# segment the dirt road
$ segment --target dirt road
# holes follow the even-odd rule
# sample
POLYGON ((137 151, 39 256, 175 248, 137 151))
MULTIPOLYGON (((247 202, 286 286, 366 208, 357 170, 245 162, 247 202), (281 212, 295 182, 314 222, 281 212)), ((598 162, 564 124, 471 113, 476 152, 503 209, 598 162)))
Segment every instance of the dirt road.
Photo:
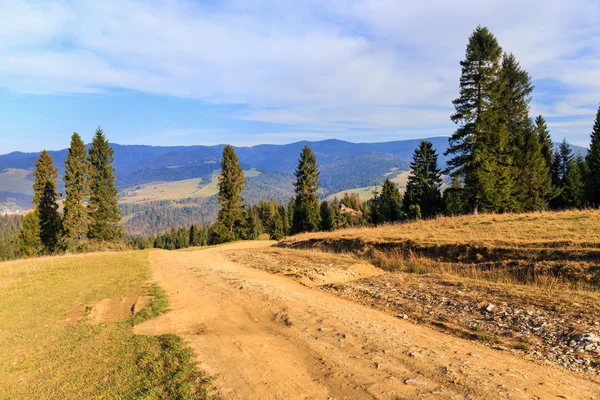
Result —
POLYGON ((184 337, 196 353, 200 368, 214 378, 214 392, 226 399, 465 399, 492 399, 503 398, 526 399, 551 399, 555 398, 584 399, 600 398, 600 385, 554 366, 537 364, 482 345, 453 337, 304 286, 288 278, 243 266, 228 260, 222 253, 231 249, 247 249, 269 246, 272 242, 243 242, 229 245, 186 252, 154 251, 151 256, 155 280, 163 286, 169 295, 172 312, 135 327, 136 334, 156 334, 173 333, 184 337))

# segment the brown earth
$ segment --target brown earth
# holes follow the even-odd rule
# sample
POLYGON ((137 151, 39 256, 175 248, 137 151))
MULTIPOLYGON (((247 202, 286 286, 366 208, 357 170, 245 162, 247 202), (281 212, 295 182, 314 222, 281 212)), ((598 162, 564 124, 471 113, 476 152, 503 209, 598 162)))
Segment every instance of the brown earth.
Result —
POLYGON ((591 399, 600 397, 600 385, 557 366, 531 362, 520 357, 446 334, 305 286, 287 277, 241 265, 227 258, 226 253, 232 250, 241 251, 270 246, 273 242, 245 242, 188 252, 155 251, 151 255, 154 278, 168 292, 172 311, 135 327, 135 334, 178 334, 187 340, 196 353, 200 368, 214 377, 214 393, 226 399, 357 399, 370 398, 393 399, 477 399, 513 398, 518 399, 550 399, 554 398, 591 399))
POLYGON ((148 305, 153 298, 152 296, 141 296, 137 297, 130 297, 115 299, 104 299, 85 307, 84 311, 77 309, 72 314, 79 314, 79 318, 71 316, 67 319, 70 321, 79 319, 83 314, 86 321, 91 324, 97 324, 107 322, 115 322, 123 319, 131 315, 136 314, 148 305))

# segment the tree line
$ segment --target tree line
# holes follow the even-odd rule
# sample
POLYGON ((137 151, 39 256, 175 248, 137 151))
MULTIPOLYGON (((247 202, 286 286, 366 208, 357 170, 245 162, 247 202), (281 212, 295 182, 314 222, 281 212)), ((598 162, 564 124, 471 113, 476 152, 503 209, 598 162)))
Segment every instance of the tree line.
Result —
POLYGON ((117 203, 118 192, 115 186, 115 171, 112 165, 114 160, 113 151, 101 128, 98 127, 88 151, 79 134, 73 133, 65 165, 65 174, 63 180, 65 187, 65 199, 60 203, 61 194, 57 190, 58 171, 53 162, 52 156, 45 150, 41 152, 33 170, 34 183, 33 210, 24 216, 18 239, 18 255, 24 257, 55 254, 67 251, 82 251, 107 247, 118 242, 123 235, 122 227, 119 225, 120 213, 117 203))
POLYGON ((544 118, 540 115, 533 119, 530 115, 531 94, 534 88, 530 75, 520 65, 515 56, 504 52, 495 37, 487 28, 478 26, 468 40, 465 58, 461 63, 460 94, 453 102, 456 111, 450 118, 459 126, 450 139, 450 145, 445 155, 453 156, 448 163, 448 172, 453 179, 452 188, 446 197, 446 207, 454 214, 469 212, 519 212, 543 210, 548 208, 557 209, 600 205, 600 107, 591 136, 591 147, 586 159, 581 154, 574 156, 566 140, 561 143, 559 150, 553 153, 553 144, 544 118))

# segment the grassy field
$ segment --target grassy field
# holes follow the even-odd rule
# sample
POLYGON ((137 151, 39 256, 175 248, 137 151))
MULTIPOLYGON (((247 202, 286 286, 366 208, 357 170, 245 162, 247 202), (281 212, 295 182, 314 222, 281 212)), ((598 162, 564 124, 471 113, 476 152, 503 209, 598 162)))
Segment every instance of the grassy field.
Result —
POLYGON ((331 251, 360 253, 382 268, 390 270, 416 268, 431 271, 449 272, 466 276, 506 282, 536 283, 544 285, 571 284, 578 288, 596 290, 600 285, 600 273, 596 263, 600 255, 600 211, 596 210, 516 214, 443 217, 432 220, 367 228, 350 229, 334 232, 298 235, 284 241, 282 245, 295 248, 311 247, 321 248, 331 251))
POLYGON ((136 336, 132 334, 132 326, 166 311, 167 301, 162 289, 146 284, 150 274, 147 252, 127 252, 55 257, 0 263, 0 376, 0 398, 204 398, 207 381, 195 368, 192 353, 178 337, 172 335, 156 336, 136 336), (120 318, 90 319, 101 311, 99 305, 108 301, 128 307, 139 298, 152 299, 151 304, 135 316, 125 307, 126 315, 120 318))
MULTIPOLYGON (((345 194, 358 194, 359 198, 364 202, 372 198, 373 196, 373 191, 377 189, 380 190, 380 186, 368 186, 370 187, 365 187, 350 189, 334 193, 325 198, 330 201, 337 197, 339 201, 339 199, 343 198, 345 194)), ((399 172, 395 169, 386 174, 386 177, 390 177, 393 182, 399 185, 401 192, 404 192, 410 171, 403 171, 399 172)))
POLYGON ((0 173, 0 192, 7 191, 15 193, 32 194, 33 192, 32 185, 33 181, 27 179, 29 173, 25 170, 15 169, 6 169, 0 173))
MULTIPOLYGON (((132 188, 125 190, 126 195, 119 200, 123 203, 146 203, 151 201, 164 200, 178 200, 193 197, 209 197, 218 193, 217 180, 218 182, 218 175, 213 175, 211 181, 203 185, 202 179, 198 178, 171 182, 164 182, 147 184, 134 189, 132 188)), ((254 169, 244 171, 245 178, 251 178, 260 175, 260 172, 254 169)))

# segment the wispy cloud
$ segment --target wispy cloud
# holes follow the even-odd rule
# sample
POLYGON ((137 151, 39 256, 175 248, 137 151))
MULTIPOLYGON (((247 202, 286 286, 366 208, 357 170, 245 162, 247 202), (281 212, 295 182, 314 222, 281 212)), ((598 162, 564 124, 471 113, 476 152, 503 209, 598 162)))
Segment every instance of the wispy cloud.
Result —
MULTIPOLYGON (((477 24, 489 25, 506 51, 513 52, 537 82, 533 108, 557 120, 574 117, 591 120, 600 99, 600 3, 594 0, 544 1, 493 0, 484 2, 439 0, 410 4, 394 0, 266 1, 229 0, 222 2, 115 0, 49 1, 0 0, 0 85, 16 92, 37 93, 97 93, 118 89, 200 100, 217 104, 242 104, 248 107, 232 118, 291 126, 289 137, 295 132, 342 132, 349 136, 362 131, 382 136, 412 132, 450 133, 453 128, 448 117, 458 89, 459 68, 468 36, 477 24)), ((555 123, 566 134, 580 136, 587 132, 584 123, 565 126, 555 123)), ((168 131, 167 136, 197 136, 203 133, 193 128, 168 131)))

